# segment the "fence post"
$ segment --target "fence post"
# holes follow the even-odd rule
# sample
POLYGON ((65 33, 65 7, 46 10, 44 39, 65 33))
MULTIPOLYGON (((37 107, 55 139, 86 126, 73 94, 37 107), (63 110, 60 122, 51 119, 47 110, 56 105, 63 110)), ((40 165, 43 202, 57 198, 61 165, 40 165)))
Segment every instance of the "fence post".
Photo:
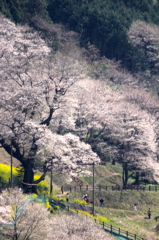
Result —
POLYGON ((129 233, 128 235, 128 231, 126 231, 126 234, 128 238, 129 233))
POLYGON ((151 191, 151 186, 149 186, 149 191, 151 191))
POLYGON ((106 189, 107 192, 107 185, 105 189, 106 189))
POLYGON ((71 193, 72 189, 70 186, 70 191, 71 193))
POLYGON ((136 234, 134 234, 134 236, 135 240, 136 240, 136 234))
POLYGON ((80 184, 80 190, 81 192, 81 187, 82 187, 80 184))
POLYGON ((120 227, 119 229, 119 236, 120 234, 120 227))
POLYGON ((155 191, 157 191, 157 186, 155 186, 155 191))
POLYGON ((111 227, 110 231, 112 234, 112 224, 111 227))
POLYGON ((103 223, 103 229, 105 227, 104 224, 104 220, 103 223))
POLYGON ((87 184, 86 191, 88 191, 88 186, 87 184))

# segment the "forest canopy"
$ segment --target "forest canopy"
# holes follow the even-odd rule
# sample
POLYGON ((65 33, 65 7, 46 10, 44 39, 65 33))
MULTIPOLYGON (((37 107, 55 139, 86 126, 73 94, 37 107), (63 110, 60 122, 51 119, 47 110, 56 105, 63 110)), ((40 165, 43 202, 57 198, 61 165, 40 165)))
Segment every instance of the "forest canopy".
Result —
POLYGON ((10 0, 9 1, 3 0, 0 4, 0 11, 8 17, 16 22, 29 22, 31 17, 38 15, 43 18, 56 23, 62 23, 71 30, 78 32, 81 36, 81 45, 86 46, 88 42, 95 45, 100 50, 101 54, 106 56, 107 58, 119 60, 123 61, 124 66, 131 69, 130 46, 127 37, 127 32, 133 21, 140 20, 149 23, 159 24, 159 1, 147 0, 141 0, 143 1, 135 0, 131 1, 127 0, 98 0, 100 1, 78 0, 37 0, 33 1, 29 0, 18 0, 14 1, 10 0))

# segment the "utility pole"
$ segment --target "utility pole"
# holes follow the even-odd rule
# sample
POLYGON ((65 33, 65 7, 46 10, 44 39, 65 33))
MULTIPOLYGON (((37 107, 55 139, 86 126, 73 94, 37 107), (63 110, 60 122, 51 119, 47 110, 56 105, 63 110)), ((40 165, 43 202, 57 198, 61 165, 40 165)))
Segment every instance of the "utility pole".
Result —
POLYGON ((89 163, 88 164, 86 163, 81 164, 83 163, 77 163, 80 165, 92 165, 93 167, 92 172, 93 176, 92 183, 92 213, 94 216, 95 212, 95 163, 93 162, 94 163, 89 163))
POLYGON ((53 169, 52 171, 53 163, 51 158, 51 170, 50 183, 50 195, 52 195, 53 190, 53 186, 52 182, 53 178, 53 169))
POLYGON ((11 169, 10 176, 10 186, 12 189, 13 185, 13 158, 12 160, 13 156, 13 152, 12 145, 12 140, 11 142, 11 154, 10 165, 11 169))
POLYGON ((94 169, 95 171, 95 166, 94 162, 92 163, 93 169, 92 168, 93 174, 93 189, 92 193, 93 197, 92 195, 93 202, 92 211, 93 216, 95 213, 95 188, 94 190, 95 182, 95 173, 94 169))

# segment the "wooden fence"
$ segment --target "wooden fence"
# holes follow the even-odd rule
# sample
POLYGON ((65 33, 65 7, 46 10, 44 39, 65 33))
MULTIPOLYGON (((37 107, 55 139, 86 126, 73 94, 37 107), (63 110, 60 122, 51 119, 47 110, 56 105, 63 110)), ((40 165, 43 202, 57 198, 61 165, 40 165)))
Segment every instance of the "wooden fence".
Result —
POLYGON ((115 233, 115 234, 128 238, 126 239, 141 240, 145 240, 145 239, 140 237, 135 234, 129 232, 121 229, 121 228, 114 227, 113 225, 108 224, 104 222, 99 221, 95 221, 99 224, 102 225, 103 229, 104 229, 109 232, 111 233, 115 233))
MULTIPOLYGON (((103 227, 103 229, 111 233, 116 234, 128 239, 129 240, 147 240, 145 239, 140 237, 135 234, 129 232, 121 229, 121 228, 114 227, 114 226, 101 221, 98 221, 95 219, 96 222, 103 227)), ((151 186, 147 187, 139 186, 135 186, 131 185, 133 186, 127 186, 129 187, 125 188, 124 189, 118 186, 108 186, 102 187, 104 186, 95 187, 96 192, 97 191, 108 190, 116 191, 125 190, 151 191, 159 191, 159 186, 151 186)), ((73 186, 75 187, 67 186, 63 186, 63 191, 80 191, 84 190, 85 191, 92 190, 92 186, 85 185, 82 185, 78 186, 73 186)), ((0 185, 1 185, 0 189, 2 189, 8 186, 11 183, 4 183, 3 184, 2 179, 0 179, 0 185)), ((68 207, 68 211, 71 211, 70 207, 68 207)), ((78 213, 78 209, 76 212, 78 213)))
MULTIPOLYGON (((132 190, 141 191, 155 191, 155 192, 159 191, 159 187, 158 185, 152 186, 141 186, 131 185, 124 188, 119 186, 102 186, 94 187, 94 190, 97 191, 104 191, 102 190, 109 191, 119 191, 123 190, 124 191, 129 190, 134 191, 132 190)), ((76 191, 86 191, 93 190, 93 187, 88 185, 78 185, 74 186, 63 186, 63 191, 71 191, 69 192, 76 191)))
MULTIPOLYGON (((102 221, 96 220, 95 218, 95 222, 102 226, 104 230, 112 234, 119 236, 121 236, 127 239, 128 240, 147 240, 144 238, 140 237, 135 234, 124 230, 120 228, 118 228, 112 225, 106 223, 102 221)), ((72 212, 71 211, 70 207, 67 207, 68 211, 72 212)), ((79 214, 79 212, 80 211, 76 210, 76 213, 79 214)))
POLYGON ((101 222, 97 221, 98 223, 99 224, 103 226, 103 230, 104 229, 109 232, 111 233, 115 233, 115 234, 128 238, 126 239, 141 240, 145 240, 145 239, 140 237, 135 234, 129 232, 121 229, 121 228, 114 227, 113 225, 108 224, 104 222, 101 222))

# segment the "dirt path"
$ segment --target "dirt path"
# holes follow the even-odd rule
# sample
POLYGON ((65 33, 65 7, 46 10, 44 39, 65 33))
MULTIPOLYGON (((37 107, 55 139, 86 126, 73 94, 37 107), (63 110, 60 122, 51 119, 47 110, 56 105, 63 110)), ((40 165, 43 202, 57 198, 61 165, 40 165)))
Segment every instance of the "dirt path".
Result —
POLYGON ((110 175, 107 176, 99 179, 95 182, 96 185, 100 183, 101 181, 106 179, 112 176, 116 175, 120 175, 120 173, 112 173, 111 171, 110 175))

